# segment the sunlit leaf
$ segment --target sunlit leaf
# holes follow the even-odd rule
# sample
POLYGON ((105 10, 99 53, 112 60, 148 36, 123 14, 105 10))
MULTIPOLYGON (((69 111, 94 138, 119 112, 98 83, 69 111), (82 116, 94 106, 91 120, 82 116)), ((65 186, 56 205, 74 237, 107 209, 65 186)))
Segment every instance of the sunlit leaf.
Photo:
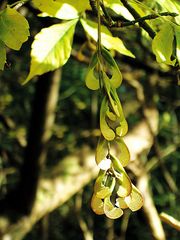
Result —
POLYGON ((0 70, 3 70, 4 69, 4 65, 6 61, 6 52, 5 45, 0 39, 0 70))
POLYGON ((109 141, 113 140, 115 138, 115 134, 113 130, 109 127, 106 121, 106 113, 108 109, 108 102, 105 96, 104 98, 101 105, 100 114, 100 127, 102 134, 106 140, 107 139, 109 141))
POLYGON ((103 201, 99 198, 98 199, 94 193, 91 200, 91 207, 94 212, 98 215, 100 215, 104 214, 104 205, 103 201))
POLYGON ((31 65, 29 74, 26 79, 24 83, 28 82, 30 79, 37 75, 41 75, 46 72, 54 70, 65 64, 69 58, 71 53, 73 37, 74 32, 77 21, 78 20, 72 20, 67 22, 53 25, 47 28, 42 29, 40 33, 38 33, 35 37, 35 39, 32 45, 31 58, 31 65))
POLYGON ((122 216, 123 214, 123 213, 122 209, 114 206, 113 205, 110 200, 110 197, 108 197, 104 199, 104 212, 107 217, 111 219, 116 219, 122 216))
POLYGON ((15 50, 19 50, 24 42, 27 41, 29 34, 29 25, 26 19, 19 13, 14 9, 12 9, 9 7, 8 7, 0 13, 0 40, 2 40, 8 47, 13 49, 15 50))
POLYGON ((167 22, 163 24, 160 30, 156 35, 152 42, 152 48, 153 52, 156 56, 156 58, 157 62, 161 63, 165 63, 170 65, 174 65, 175 64, 175 60, 172 61, 171 59, 173 48, 173 46, 174 34, 172 26, 170 23, 167 22))
MULTIPOLYGON (((113 37, 111 33, 105 26, 101 26, 101 35, 102 45, 108 49, 110 49, 118 51, 120 53, 134 58, 135 57, 125 46, 121 39, 117 37, 113 37)), ((93 22, 93 21, 81 19, 81 22, 85 31, 86 31, 96 42, 98 38, 97 31, 97 23, 93 22)))
POLYGON ((77 1, 71 0, 55 0, 57 1, 51 0, 33 0, 33 2, 36 8, 37 8, 44 13, 40 16, 48 16, 55 17, 61 19, 69 20, 70 19, 74 19, 78 17, 80 13, 81 13, 87 9, 89 9, 89 1, 75 0, 77 1))
POLYGON ((180 26, 174 25, 175 36, 176 40, 176 55, 180 66, 180 26))
POLYGON ((139 190, 133 185, 132 186, 132 191, 130 195, 126 197, 125 198, 124 200, 129 208, 133 211, 136 211, 140 209, 143 205, 143 198, 139 190))
POLYGON ((127 9, 126 9, 120 1, 121 0, 105 0, 104 2, 106 6, 110 8, 116 13, 123 16, 125 18, 131 21, 134 19, 127 9))
POLYGON ((116 138, 115 141, 116 142, 118 146, 117 147, 117 153, 118 157, 117 157, 121 163, 124 168, 125 165, 126 167, 129 162, 130 158, 130 153, 125 143, 122 138, 116 138))
MULTIPOLYGON (((165 11, 172 12, 179 14, 180 12, 180 1, 178 0, 156 0, 156 2, 158 2, 165 11)), ((180 23, 180 16, 177 16, 175 19, 175 20, 179 25, 180 23)))
POLYGON ((96 90, 99 89, 99 80, 97 76, 95 74, 95 69, 98 61, 97 56, 97 51, 93 56, 89 65, 85 80, 86 84, 87 87, 92 90, 96 90))

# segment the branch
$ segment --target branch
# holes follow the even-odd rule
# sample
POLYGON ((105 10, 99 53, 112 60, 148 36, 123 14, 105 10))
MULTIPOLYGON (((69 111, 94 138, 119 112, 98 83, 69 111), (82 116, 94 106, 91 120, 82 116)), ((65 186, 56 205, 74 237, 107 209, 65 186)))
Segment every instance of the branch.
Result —
MULTIPOLYGON (((135 19, 136 21, 136 19, 140 19, 141 17, 137 11, 136 13, 136 10, 126 1, 128 0, 121 0, 122 3, 128 10, 133 16, 135 19)), ((139 25, 148 33, 151 38, 154 38, 156 34, 155 33, 153 29, 145 22, 139 23, 139 25)))
POLYGON ((121 27, 124 27, 133 25, 137 23, 142 23, 146 20, 150 20, 155 19, 161 16, 170 16, 175 17, 179 15, 177 13, 163 12, 164 13, 153 14, 138 18, 132 21, 124 22, 121 23, 121 27))
POLYGON ((164 222, 166 223, 175 229, 179 231, 180 231, 180 221, 177 220, 171 216, 167 214, 162 212, 160 215, 160 219, 164 222))

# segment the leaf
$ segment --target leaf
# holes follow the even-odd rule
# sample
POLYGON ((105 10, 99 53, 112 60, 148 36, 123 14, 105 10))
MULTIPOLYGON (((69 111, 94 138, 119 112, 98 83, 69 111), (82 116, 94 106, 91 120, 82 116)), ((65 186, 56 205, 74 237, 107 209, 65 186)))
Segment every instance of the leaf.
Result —
POLYGON ((167 22, 162 25, 161 29, 156 35, 152 42, 152 49, 154 54, 156 55, 156 59, 158 63, 164 63, 175 66, 174 65, 176 60, 172 61, 171 58, 173 50, 173 44, 174 34, 172 26, 170 23, 167 22))
POLYGON ((19 50, 24 42, 27 41, 29 34, 29 25, 26 19, 19 13, 14 9, 12 9, 9 7, 8 7, 0 13, 0 40, 2 40, 8 47, 13 49, 15 50, 19 50))
POLYGON ((98 61, 97 56, 97 51, 93 56, 92 58, 89 66, 88 69, 85 80, 86 84, 87 87, 92 90, 96 90, 99 89, 99 80, 96 76, 94 71, 98 61))
MULTIPOLYGON (((117 37, 113 37, 111 33, 105 26, 101 26, 101 37, 102 45, 108 49, 116 50, 117 51, 122 54, 126 55, 130 57, 135 57, 125 46, 121 39, 117 37)), ((93 21, 81 19, 81 22, 84 29, 88 34, 89 35, 90 35, 96 42, 98 37, 97 33, 97 29, 98 27, 97 23, 93 22, 93 21)))
POLYGON ((0 70, 3 70, 4 69, 4 65, 6 62, 6 52, 5 45, 0 39, 0 70))
MULTIPOLYGON (((178 0, 156 0, 156 2, 158 2, 165 11, 172 12, 179 14, 180 14, 180 1, 178 0)), ((179 25, 180 23, 180 16, 177 16, 175 19, 175 20, 179 25)))
POLYGON ((122 216, 123 214, 123 212, 121 208, 115 207, 113 205, 110 200, 110 197, 106 197, 108 198, 105 198, 104 203, 104 212, 107 217, 111 219, 116 219, 122 216))
POLYGON ((115 134, 113 130, 109 127, 106 121, 106 113, 108 109, 108 102, 105 96, 104 98, 101 105, 100 114, 100 127, 102 134, 106 140, 107 139, 109 141, 113 140, 115 138, 115 134))
POLYGON ((64 23, 58 24, 53 25, 47 28, 43 28, 40 33, 38 33, 35 37, 35 39, 32 45, 31 56, 31 65, 29 74, 23 84, 27 83, 30 79, 37 75, 41 75, 49 71, 52 71, 62 66, 66 63, 70 56, 72 47, 73 36, 77 20, 72 20, 64 23))
POLYGON ((176 40, 176 53, 177 59, 179 63, 180 66, 180 26, 174 25, 175 36, 176 40))
POLYGON ((103 209, 104 204, 102 200, 99 198, 98 199, 94 193, 91 200, 91 207, 94 212, 98 215, 100 215, 104 214, 104 207, 103 209))
POLYGON ((116 142, 118 146, 117 147, 118 155, 117 153, 118 157, 118 158, 121 163, 123 167, 127 166, 128 162, 129 164, 130 157, 130 153, 125 143, 122 138, 116 138, 115 141, 116 142))
POLYGON ((140 209, 143 205, 143 198, 139 190, 132 184, 132 191, 130 195, 126 197, 125 198, 124 200, 127 205, 132 211, 136 211, 140 209))
POLYGON ((33 2, 36 8, 37 8, 44 13, 40 15, 43 16, 48 16, 55 17, 57 18, 66 20, 78 18, 80 13, 91 7, 89 7, 89 3, 88 1, 76 0, 77 1, 71 0, 55 0, 57 1, 51 0, 33 0, 33 2))

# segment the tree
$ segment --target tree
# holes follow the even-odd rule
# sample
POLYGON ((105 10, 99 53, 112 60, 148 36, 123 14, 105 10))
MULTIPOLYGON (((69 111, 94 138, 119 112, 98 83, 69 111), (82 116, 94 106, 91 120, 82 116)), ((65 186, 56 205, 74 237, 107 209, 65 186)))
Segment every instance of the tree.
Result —
MULTIPOLYGON (((1 220, 2 238, 9 234, 15 239, 21 239, 41 217, 56 208, 72 194, 80 189, 97 174, 96 169, 91 173, 83 173, 86 164, 81 167, 81 162, 77 163, 78 170, 77 179, 82 179, 75 187, 67 184, 60 185, 62 178, 58 178, 54 188, 50 180, 48 189, 49 195, 44 194, 44 187, 47 182, 41 175, 43 169, 46 165, 45 161, 47 156, 47 145, 51 136, 58 96, 58 87, 60 80, 60 73, 57 69, 65 65, 72 53, 77 60, 90 62, 85 81, 88 88, 100 91, 102 100, 100 108, 100 124, 101 136, 96 151, 96 161, 100 168, 99 174, 95 183, 92 205, 93 210, 99 214, 105 213, 109 217, 115 219, 123 214, 122 208, 129 208, 134 211, 139 209, 142 205, 142 195, 132 183, 124 168, 130 160, 129 151, 122 137, 127 134, 127 125, 117 91, 122 81, 122 75, 113 57, 114 51, 134 59, 135 56, 125 45, 119 36, 130 26, 134 26, 135 30, 139 26, 142 32, 142 45, 149 50, 145 42, 152 43, 152 49, 158 63, 179 67, 179 26, 180 22, 178 13, 180 8, 178 1, 168 1, 164 3, 160 0, 155 1, 152 6, 147 0, 143 3, 123 1, 49 1, 33 0, 32 5, 26 1, 19 1, 3 8, 0 17, 0 49, 1 53, 0 66, 2 71, 6 62, 6 46, 15 50, 19 50, 22 44, 29 38, 29 26, 27 20, 14 8, 19 8, 24 4, 31 11, 37 15, 36 9, 40 10, 45 17, 49 16, 60 19, 58 23, 52 24, 47 21, 48 27, 42 29, 35 36, 31 49, 31 62, 29 74, 23 82, 25 84, 35 76, 39 76, 37 83, 36 91, 29 131, 29 135, 18 182, 15 187, 1 198, 1 211, 3 216, 1 220), (79 27, 87 36, 87 41, 77 53, 72 47, 73 39, 79 27), (118 198, 115 206, 111 203, 110 197, 117 187, 118 198), (49 197, 55 192, 53 200, 49 206, 49 197), (43 210, 39 199, 39 195, 43 196, 43 210), (115 143, 116 155, 112 154, 113 143, 115 143), (68 189, 66 196, 60 196, 64 190, 68 189), (119 37, 114 37, 111 32, 115 32, 119 37), (16 220, 10 216, 15 212, 16 220), (91 61, 88 57, 93 54, 91 61), (58 188, 64 189, 59 193, 58 188), (155 11, 159 8, 160 12, 155 11), (47 73, 55 70, 55 72, 47 73)), ((153 145, 155 154, 163 170, 164 176, 173 192, 177 191, 176 185, 161 160, 162 156, 159 150, 159 144, 156 136, 158 123, 157 110, 153 105, 152 96, 144 94, 142 87, 138 82, 134 82, 130 79, 130 85, 137 89, 137 96, 142 109, 143 121, 136 125, 127 138, 130 151, 139 166, 137 171, 136 165, 130 163, 129 168, 136 178, 137 184, 145 197, 143 208, 153 235, 155 239, 165 239, 165 235, 148 187, 149 177, 147 169, 152 167, 147 160, 145 165, 140 161, 139 154, 150 149, 153 145), (144 129, 143 144, 139 147, 142 138, 137 136, 137 129, 144 129), (137 142, 139 141, 138 147, 131 146, 132 139, 137 142)), ((8 126, 7 119, 2 116, 4 123, 8 126)), ((70 175, 69 182, 77 180, 70 175)), ((148 88, 153 92, 151 84, 148 88)))

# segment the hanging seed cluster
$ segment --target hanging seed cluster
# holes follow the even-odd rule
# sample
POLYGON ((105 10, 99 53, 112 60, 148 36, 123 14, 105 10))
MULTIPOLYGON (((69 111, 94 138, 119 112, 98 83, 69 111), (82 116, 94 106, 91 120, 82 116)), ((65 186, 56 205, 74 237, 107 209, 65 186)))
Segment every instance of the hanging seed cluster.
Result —
POLYGON ((136 211, 142 207, 143 203, 143 199, 141 194, 137 188, 132 184, 130 179, 124 168, 128 163, 130 159, 129 151, 123 139, 128 130, 128 126, 124 116, 121 104, 118 96, 116 90, 121 85, 122 79, 122 75, 115 61, 109 52, 105 48, 101 48, 101 55, 98 54, 98 51, 94 54, 90 63, 86 77, 86 86, 92 90, 100 90, 103 95, 100 110, 100 124, 101 136, 97 146, 95 159, 97 164, 100 169, 99 173, 94 186, 94 191, 91 202, 91 206, 94 212, 99 215, 103 214, 112 219, 116 219, 123 215, 123 209, 129 208, 133 211, 136 211), (112 153, 111 147, 114 143, 119 153, 116 155, 112 153))

